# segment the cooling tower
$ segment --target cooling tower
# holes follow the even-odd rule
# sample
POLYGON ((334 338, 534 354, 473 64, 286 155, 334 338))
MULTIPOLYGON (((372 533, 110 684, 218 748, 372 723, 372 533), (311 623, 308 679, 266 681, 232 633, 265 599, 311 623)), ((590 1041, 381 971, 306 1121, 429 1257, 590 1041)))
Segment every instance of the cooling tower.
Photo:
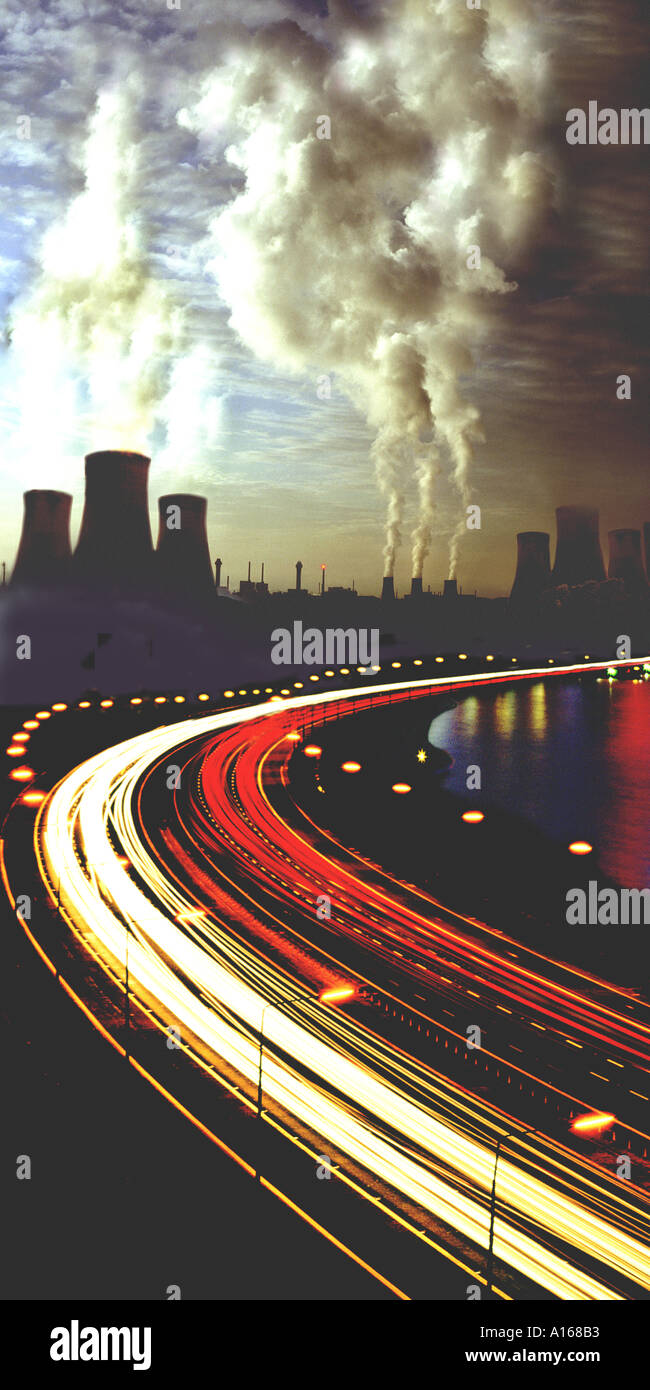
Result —
POLYGON ((544 589, 549 587, 551 582, 550 563, 550 537, 548 533, 531 531, 517 534, 517 567, 510 598, 514 602, 524 602, 534 601, 544 589))
POLYGON ((138 453, 117 450, 93 452, 85 457, 85 503, 80 533, 73 560, 73 572, 78 583, 88 587, 137 594, 149 590, 153 581, 153 552, 148 510, 147 488, 150 459, 138 453))
POLYGON ((23 524, 19 548, 11 581, 12 585, 48 586, 63 582, 68 578, 71 555, 69 529, 72 496, 64 492, 38 489, 25 492, 23 524))
POLYGON ((619 529, 608 532, 609 546, 609 561, 608 578, 623 580, 627 591, 631 593, 642 591, 646 588, 646 579, 643 562, 640 530, 630 529, 619 529))
POLYGON ((207 499, 201 496, 179 493, 159 497, 159 529, 156 556, 157 582, 166 598, 198 602, 214 596, 214 584, 206 530, 207 499))
POLYGON ((382 590, 382 600, 390 600, 395 598, 394 590, 394 584, 393 575, 383 577, 382 590))
POLYGON ((413 598, 421 597, 423 593, 423 584, 422 577, 412 576, 410 595, 413 598))
POLYGON ((453 600, 458 598, 458 588, 456 579, 448 579, 444 581, 443 594, 443 598, 449 600, 453 600))
POLYGON ((556 508, 557 532, 557 541, 552 580, 555 585, 576 585, 592 580, 605 580, 605 571, 599 541, 599 512, 594 508, 571 506, 556 508))

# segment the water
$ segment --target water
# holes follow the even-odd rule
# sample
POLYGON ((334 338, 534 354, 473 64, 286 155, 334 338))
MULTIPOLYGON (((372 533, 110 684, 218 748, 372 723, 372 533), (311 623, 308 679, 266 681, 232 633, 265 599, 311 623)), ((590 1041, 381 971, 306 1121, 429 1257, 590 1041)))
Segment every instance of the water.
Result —
POLYGON ((461 700, 457 707, 434 718, 429 733, 430 742, 447 751, 455 761, 443 784, 466 797, 466 768, 471 764, 481 767, 481 790, 474 793, 480 806, 497 805, 526 819, 560 843, 583 838, 593 845, 603 870, 624 887, 650 888, 650 682, 549 681, 516 684, 500 691, 482 690, 461 700))

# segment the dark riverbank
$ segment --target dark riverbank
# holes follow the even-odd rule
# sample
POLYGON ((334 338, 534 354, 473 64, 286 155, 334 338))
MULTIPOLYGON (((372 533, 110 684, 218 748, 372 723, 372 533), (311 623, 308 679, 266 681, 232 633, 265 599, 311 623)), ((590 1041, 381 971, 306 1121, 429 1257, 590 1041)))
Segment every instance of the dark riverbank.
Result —
MULTIPOLYGON (((477 780, 470 770, 484 763, 479 733, 475 739, 473 757, 461 768, 459 760, 453 765, 448 751, 435 746, 436 720, 450 709, 455 720, 454 701, 437 697, 381 708, 317 728, 313 738, 323 749, 315 783, 313 761, 296 757, 293 770, 295 797, 317 821, 343 842, 405 881, 424 888, 444 904, 490 924, 521 943, 640 992, 646 992, 649 926, 569 926, 566 919, 567 891, 597 879, 599 887, 617 886, 596 852, 582 858, 569 853, 567 840, 558 840, 513 808, 491 802, 480 787, 451 790, 449 784, 477 780), (485 811, 482 823, 465 824, 462 813, 475 808, 485 811), (357 774, 344 773, 341 765, 350 759, 363 765, 357 774), (407 783, 411 789, 406 795, 392 791, 395 783, 407 783)), ((585 777, 590 758, 584 749, 585 777)), ((483 693, 468 698, 481 702, 483 693)), ((573 795, 569 783, 564 795, 573 795)))

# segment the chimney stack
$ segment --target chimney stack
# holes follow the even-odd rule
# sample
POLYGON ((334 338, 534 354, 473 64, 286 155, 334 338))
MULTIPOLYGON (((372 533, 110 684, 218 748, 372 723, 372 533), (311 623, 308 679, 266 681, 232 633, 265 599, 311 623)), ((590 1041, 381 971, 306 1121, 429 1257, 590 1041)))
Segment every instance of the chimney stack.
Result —
POLYGON ((85 459, 85 501, 81 527, 72 567, 75 580, 85 587, 120 591, 127 595, 140 594, 151 589, 153 578, 153 551, 148 509, 148 475, 150 459, 142 454, 119 450, 90 452, 85 459))
POLYGON ((458 598, 458 588, 456 579, 448 579, 444 581, 443 594, 443 598, 449 600, 454 600, 458 598))
POLYGON ((394 580, 392 575, 384 576, 382 586, 382 592, 381 596, 382 600, 391 600, 395 598, 394 587, 394 580))
POLYGON ((510 598, 511 602, 519 602, 526 603, 536 600, 544 589, 551 585, 550 558, 550 535, 544 532, 530 531, 517 534, 517 567, 510 598))
POLYGON ((299 560, 296 563, 296 592, 301 592, 301 578, 303 566, 303 562, 299 560))
POLYGON ((60 491, 35 489, 24 492, 24 510, 22 532, 11 582, 12 586, 48 586, 64 582, 69 576, 71 553, 69 531, 72 495, 60 491))
POLYGON ((413 598, 421 597, 423 593, 423 582, 421 576, 412 576, 410 596, 413 598))
POLYGON ((206 527, 207 501, 203 496, 179 493, 159 497, 159 529, 156 556, 157 582, 165 597, 188 601, 199 601, 212 598, 214 590, 206 527))
POLYGON ((215 560, 215 588, 218 590, 221 585, 221 580, 222 560, 220 557, 215 560))
POLYGON ((556 508, 557 532, 557 542, 552 579, 554 585, 576 585, 592 580, 601 581, 605 579, 605 572, 599 540, 599 514, 597 509, 577 506, 565 506, 556 508))
POLYGON ((609 546, 609 561, 608 578, 623 580, 627 593, 637 593, 646 589, 647 585, 643 562, 641 544, 641 531, 634 529, 619 529, 608 532, 609 546))

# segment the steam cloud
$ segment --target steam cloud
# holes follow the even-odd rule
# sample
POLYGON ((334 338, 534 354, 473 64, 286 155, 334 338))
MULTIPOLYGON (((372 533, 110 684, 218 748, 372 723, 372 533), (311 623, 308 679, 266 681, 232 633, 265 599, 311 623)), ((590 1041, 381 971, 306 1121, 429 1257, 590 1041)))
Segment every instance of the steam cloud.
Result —
POLYGON ((545 68, 534 8, 524 0, 483 0, 483 9, 469 10, 457 0, 398 0, 365 22, 339 4, 317 38, 289 20, 234 38, 224 62, 204 79, 199 101, 179 114, 180 125, 197 132, 203 152, 226 158, 235 171, 233 197, 212 219, 210 265, 237 333, 259 358, 300 372, 334 372, 376 433, 372 453, 378 482, 387 504, 385 571, 391 574, 404 527, 405 499, 415 477, 419 509, 413 537, 413 574, 421 574, 435 525, 435 482, 441 458, 446 458, 463 507, 449 555, 453 574, 465 523, 474 445, 483 438, 478 411, 464 395, 465 383, 489 323, 489 298, 516 290, 498 263, 515 267, 547 216, 553 200, 553 170, 540 141, 545 68), (472 246, 480 246, 480 260, 468 261, 472 246))
POLYGON ((183 314, 150 270, 145 229, 138 207, 142 173, 138 151, 137 104, 127 80, 119 91, 100 92, 81 158, 84 187, 44 235, 39 254, 39 270, 26 295, 13 306, 11 328, 12 351, 17 364, 21 401, 18 452, 33 461, 46 458, 50 469, 53 452, 65 453, 66 442, 77 433, 82 400, 88 414, 83 433, 91 447, 145 448, 156 413, 166 395, 171 360, 184 343, 183 314))

